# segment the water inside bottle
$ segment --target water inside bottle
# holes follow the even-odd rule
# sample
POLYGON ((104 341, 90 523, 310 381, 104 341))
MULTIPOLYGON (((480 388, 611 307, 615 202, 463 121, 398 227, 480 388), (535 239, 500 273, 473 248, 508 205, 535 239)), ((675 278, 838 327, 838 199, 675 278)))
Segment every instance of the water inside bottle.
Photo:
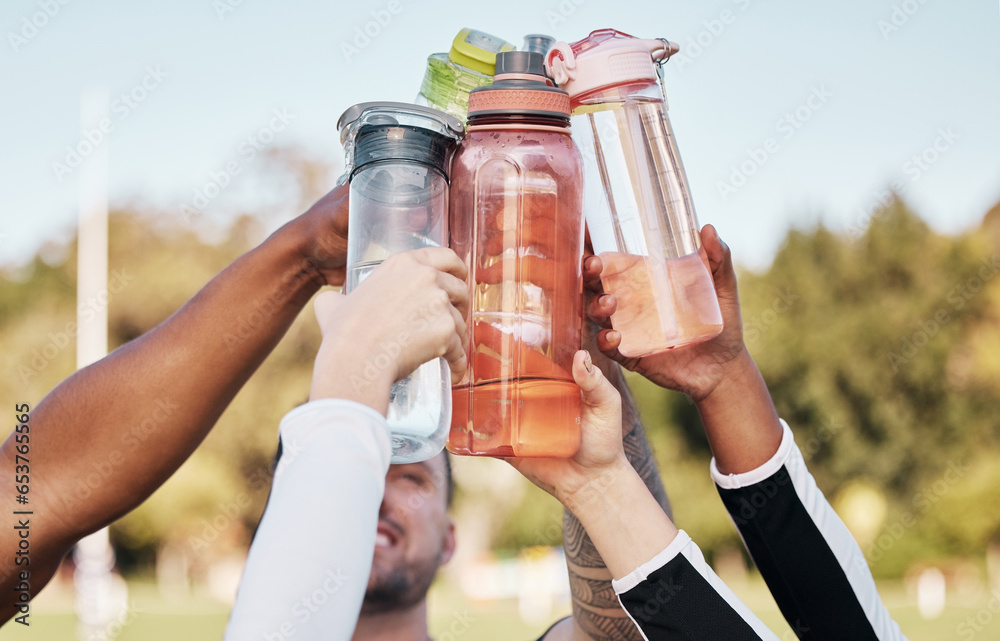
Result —
POLYGON ((601 277, 604 291, 617 297, 617 311, 611 318, 613 328, 621 334, 620 353, 628 357, 639 357, 706 340, 721 332, 723 323, 711 276, 698 252, 682 257, 659 260, 646 256, 639 256, 615 252, 606 252, 599 255, 603 264, 601 277))

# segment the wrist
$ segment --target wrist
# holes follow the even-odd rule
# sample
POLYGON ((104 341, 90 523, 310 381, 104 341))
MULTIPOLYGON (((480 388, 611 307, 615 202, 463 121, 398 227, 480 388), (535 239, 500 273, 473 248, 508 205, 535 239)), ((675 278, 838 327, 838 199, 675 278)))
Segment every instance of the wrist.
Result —
POLYGON ((324 339, 317 356, 309 400, 318 400, 322 398, 337 398, 358 402, 371 407, 383 415, 387 412, 391 388, 396 379, 396 361, 372 349, 366 344, 348 338, 350 334, 324 339))
POLYGON ((615 466, 579 492, 564 498, 564 506, 573 513, 590 538, 613 578, 621 579, 659 553, 676 537, 677 529, 653 496, 638 473, 625 461, 626 468, 615 466))
POLYGON ((696 403, 719 472, 723 474, 736 474, 755 469, 770 459, 778 449, 782 438, 783 430, 765 381, 749 353, 744 349, 709 395, 696 403))
POLYGON ((613 461, 600 467, 590 468, 570 479, 563 479, 559 486, 554 488, 552 494, 567 509, 583 521, 579 513, 599 512, 607 507, 606 501, 609 496, 609 490, 629 484, 636 478, 642 481, 623 453, 613 461))
POLYGON ((761 376, 753 359, 744 345, 736 355, 722 366, 724 371, 713 387, 692 398, 699 411, 711 411, 718 406, 730 402, 734 394, 751 382, 761 376))
POLYGON ((279 245, 286 261, 288 271, 296 282, 301 282, 313 288, 313 293, 323 286, 327 284, 326 279, 319 266, 331 257, 317 243, 313 228, 305 216, 299 216, 276 230, 268 240, 279 245))

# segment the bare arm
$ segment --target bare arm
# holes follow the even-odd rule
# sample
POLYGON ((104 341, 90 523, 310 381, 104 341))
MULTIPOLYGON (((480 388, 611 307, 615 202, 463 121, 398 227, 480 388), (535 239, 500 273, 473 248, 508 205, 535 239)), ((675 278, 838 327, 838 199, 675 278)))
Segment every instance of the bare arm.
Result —
MULTIPOLYGON (((0 527, 0 590, 11 595, 20 571, 29 570, 32 596, 50 579, 62 557, 80 538, 103 527, 140 504, 176 470, 204 438, 233 397, 279 341, 304 305, 322 285, 342 283, 346 256, 347 188, 338 188, 216 276, 184 306, 156 328, 63 381, 32 410, 30 419, 31 467, 31 552, 29 565, 13 566, 19 539, 12 527, 0 527)), ((16 443, 12 434, 0 449, 0 470, 14 472, 16 443)), ((8 596, 0 605, 0 617, 5 620, 15 612, 8 596)), ((15 507, 13 493, 4 493, 9 515, 15 507)))
MULTIPOLYGON (((565 509, 563 526, 564 546, 572 596, 574 623, 571 636, 551 636, 554 640, 560 638, 601 641, 614 639, 641 640, 641 635, 620 605, 611 583, 612 575, 580 521, 571 511, 565 509)), ((621 371, 617 364, 597 356, 595 361, 622 396, 623 445, 626 457, 662 510, 669 516, 671 512, 668 498, 646 438, 642 424, 621 371)))
MULTIPOLYGON (((621 607, 611 583, 612 575, 580 521, 571 511, 565 509, 563 523, 563 542, 572 597, 573 619, 559 624, 546 636, 547 640, 571 639, 579 641, 630 640, 640 641, 642 636, 621 607)), ((620 366, 596 349, 590 349, 594 362, 621 395, 623 442, 625 456, 663 512, 670 517, 671 511, 669 501, 640 419, 620 366)), ((589 314, 595 319, 607 319, 612 311, 608 300, 598 295, 592 297, 589 304, 589 314)), ((600 286, 600 265, 589 259, 585 264, 585 278, 591 292, 598 293, 600 286)), ((592 340, 599 327, 590 323, 588 340, 592 340)))

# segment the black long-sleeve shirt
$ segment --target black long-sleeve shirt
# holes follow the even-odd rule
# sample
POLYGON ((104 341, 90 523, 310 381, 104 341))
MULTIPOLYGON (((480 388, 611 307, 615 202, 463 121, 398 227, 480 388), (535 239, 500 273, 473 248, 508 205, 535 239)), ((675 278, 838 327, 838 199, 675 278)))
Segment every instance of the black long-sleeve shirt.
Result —
MULTIPOLYGON (((809 473, 787 425, 783 423, 784 433, 778 452, 760 468, 738 475, 720 475, 713 459, 711 471, 724 504, 786 620, 799 638, 805 641, 906 641, 904 636, 883 605, 862 552, 809 473)), ((613 585, 620 601, 647 640, 777 641, 777 637, 724 585, 705 562, 698 548, 682 530, 662 553, 613 585)))

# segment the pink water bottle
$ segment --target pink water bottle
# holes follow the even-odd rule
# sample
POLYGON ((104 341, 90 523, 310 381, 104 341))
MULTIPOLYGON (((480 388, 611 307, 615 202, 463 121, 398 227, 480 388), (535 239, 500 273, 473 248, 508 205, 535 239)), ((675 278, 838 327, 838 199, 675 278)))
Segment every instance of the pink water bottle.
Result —
POLYGON ((659 64, 679 49, 663 39, 643 40, 606 28, 572 44, 557 42, 545 57, 550 77, 571 96, 573 136, 584 158, 585 191, 584 211, 594 251, 603 261, 602 283, 606 292, 616 295, 619 310, 612 316, 613 327, 622 334, 620 353, 630 357, 639 357, 706 340, 720 334, 723 324, 711 274, 700 246, 699 228, 681 160, 668 118, 665 94, 658 80, 659 64))
POLYGON ((452 453, 465 455, 571 457, 580 445, 580 391, 571 374, 572 359, 581 344, 583 226, 581 157, 569 134, 570 108, 567 93, 554 87, 544 76, 542 54, 534 52, 502 52, 497 55, 494 83, 470 92, 468 130, 452 163, 450 245, 469 267, 470 306, 469 329, 469 368, 463 380, 453 388, 452 424, 447 446, 452 453))

